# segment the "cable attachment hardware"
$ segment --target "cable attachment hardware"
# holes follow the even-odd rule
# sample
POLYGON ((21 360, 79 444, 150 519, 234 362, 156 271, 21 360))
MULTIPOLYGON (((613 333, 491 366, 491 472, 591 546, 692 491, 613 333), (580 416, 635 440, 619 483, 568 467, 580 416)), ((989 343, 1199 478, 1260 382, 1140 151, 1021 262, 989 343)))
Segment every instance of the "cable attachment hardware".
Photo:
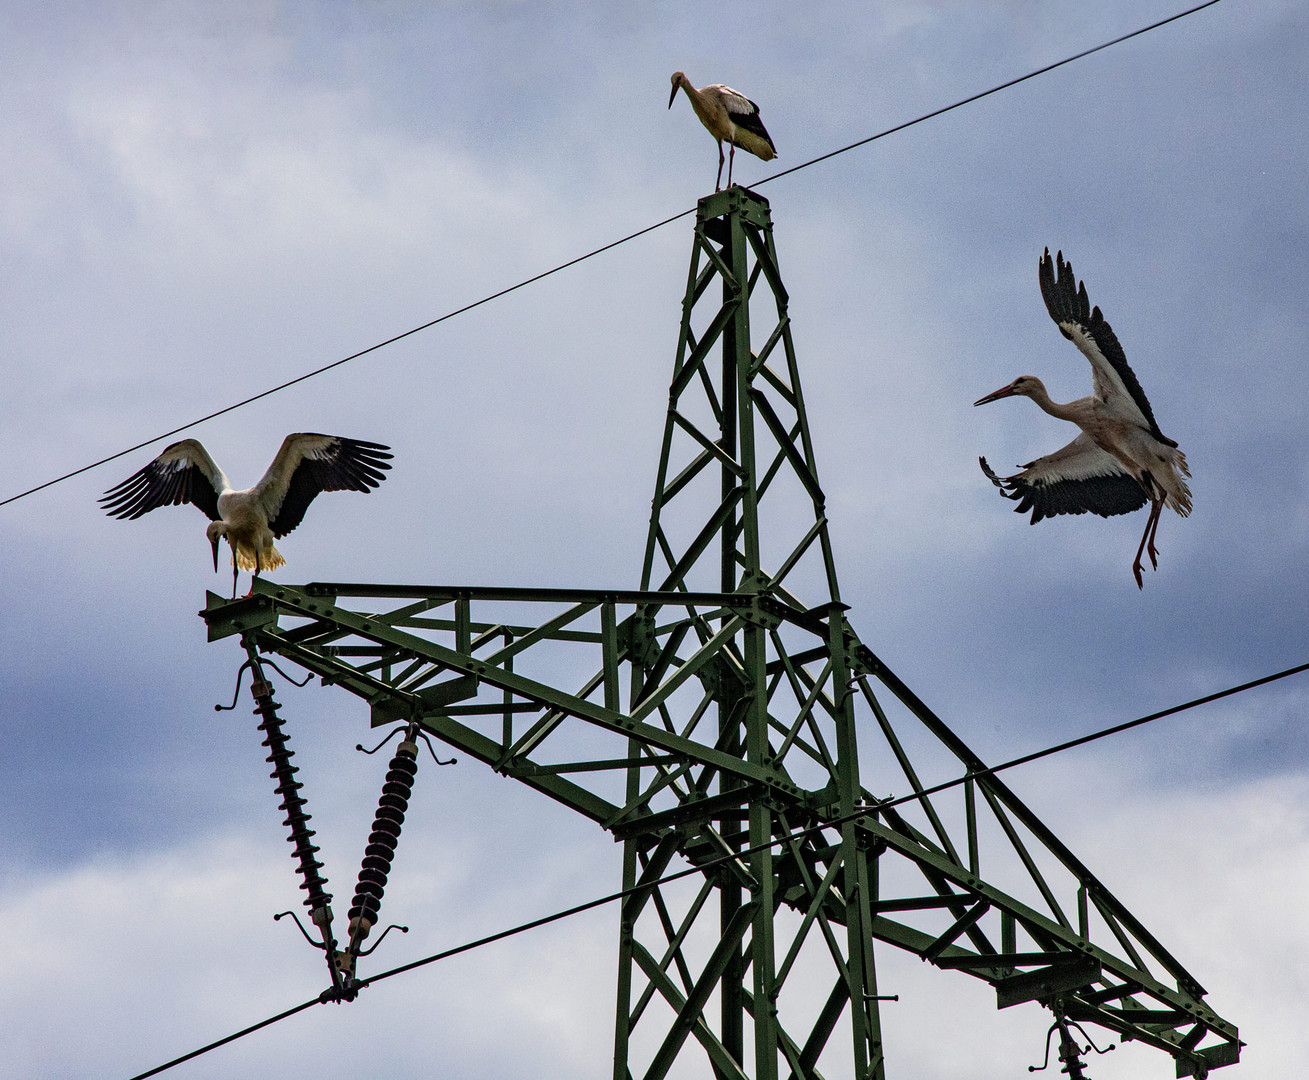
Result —
POLYGON ((289 910, 273 915, 274 921, 279 921, 285 917, 291 917, 302 934, 308 943, 315 948, 321 950, 325 948, 324 943, 316 940, 310 935, 294 911, 289 910))
POLYGON ((236 709, 238 701, 243 678, 245 673, 250 667, 250 663, 248 660, 239 667, 237 676, 233 699, 231 705, 214 704, 214 711, 218 712, 225 711, 232 711, 236 709))
POLYGON ((382 933, 370 948, 366 949, 362 949, 358 952, 358 956, 367 956, 376 950, 387 935, 393 929, 405 934, 409 933, 409 927, 396 924, 391 924, 382 933))
POLYGON ((375 755, 397 735, 406 730, 400 727, 396 727, 389 732, 379 744, 370 750, 364 747, 361 743, 357 743, 355 749, 367 755, 375 755))
POLYGON ((311 816, 305 808, 305 800, 299 790, 304 786, 294 778, 299 769, 290 762, 295 753, 288 747, 272 686, 265 677, 256 646, 247 642, 248 663, 252 674, 251 692, 257 705, 253 712, 262 719, 257 728, 266 735, 262 744, 270 749, 267 761, 273 767, 270 776, 277 781, 275 792, 282 800, 279 807, 286 815, 284 823, 289 829, 288 841, 293 844, 293 853, 306 895, 303 900, 312 922, 319 930, 321 941, 314 941, 297 917, 296 922, 307 939, 325 952, 332 980, 331 991, 337 999, 354 997, 343 979, 332 929, 331 895, 326 889, 327 881, 320 872, 323 864, 315 857, 319 849, 312 841, 315 831, 307 826, 311 816))
POLYGON ((1041 1066, 1028 1066, 1028 1072, 1042 1071, 1048 1067, 1051 1038, 1057 1028, 1060 1034, 1059 1060, 1064 1064, 1059 1072, 1068 1074, 1070 1080, 1091 1080, 1085 1075, 1081 1055, 1087 1051, 1093 1050, 1098 1054, 1104 1054, 1115 1049, 1114 1043, 1107 1045, 1103 1050, 1097 1047, 1081 1025, 1068 1019, 1061 1005, 1057 1002, 1049 1005, 1054 1015, 1054 1021, 1047 1033, 1045 1055, 1041 1066), (1073 1037, 1070 1029, 1075 1029, 1086 1042, 1087 1046, 1080 1046, 1073 1037))
MULTIPOLYGON (((243 677, 246 670, 250 669, 251 665, 249 659, 239 667, 232 703, 228 705, 215 704, 214 710, 218 712, 227 711, 232 711, 236 709, 243 677)), ((289 682, 298 687, 304 687, 312 677, 312 674, 306 676, 304 680, 298 681, 286 673, 274 662, 270 660, 264 661, 289 682)))
POLYGON ((440 766, 445 766, 457 764, 457 758, 453 757, 447 760, 442 760, 435 754, 430 738, 415 726, 410 730, 402 729, 398 727, 394 729, 376 746, 370 750, 357 742, 355 749, 360 752, 369 755, 375 754, 393 738, 403 730, 406 730, 406 737, 412 741, 415 737, 420 738, 426 746, 434 762, 440 766))
POLYGON ((445 760, 440 759, 436 754, 429 737, 421 731, 416 730, 416 734, 420 738, 426 746, 433 761, 439 766, 451 766, 457 764, 457 758, 453 757, 449 759, 445 760))

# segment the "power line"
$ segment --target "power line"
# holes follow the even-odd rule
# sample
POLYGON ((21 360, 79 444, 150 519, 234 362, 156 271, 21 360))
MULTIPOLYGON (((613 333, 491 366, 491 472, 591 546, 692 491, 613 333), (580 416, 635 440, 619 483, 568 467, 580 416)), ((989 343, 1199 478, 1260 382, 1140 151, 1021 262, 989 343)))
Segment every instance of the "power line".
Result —
MULTIPOLYGON (((428 329, 590 259, 694 213, 692 207, 572 259, 340 359, 331 362, 83 466, 0 500, 0 508, 10 504, 213 419, 275 394, 428 329)), ((758 182, 757 186, 779 179, 921 123, 1198 12, 1221 1, 1206 0, 1201 4, 1075 54, 890 128, 767 177, 758 182)))
POLYGON ((873 142, 991 95, 1148 32, 1217 4, 1221 0, 1207 0, 1201 4, 1110 40, 985 90, 853 143, 772 175, 758 182, 758 186, 873 142))
POLYGON ((512 285, 350 355, 329 363, 119 451, 0 501, 2 507, 205 422, 231 412, 381 349, 532 284, 662 227, 695 211, 688 209, 512 285))
POLYGON ((941 788, 928 789, 925 794, 972 779, 1021 765, 1119 733, 1189 709, 1221 699, 1309 670, 1308 662, 1265 677, 1198 698, 1186 703, 1092 733, 1009 761, 1001 765, 976 772, 945 785, 941 788))
POLYGON ((145 1080, 220 1047, 261 1029, 288 1018, 312 1006, 320 1003, 321 999, 316 997, 301 1004, 243 1029, 133 1077, 131 1080, 145 1080))
MULTIPOLYGON (((713 868, 753 853, 784 845, 804 837, 926 797, 1019 766, 1228 697, 1307 671, 1308 662, 1119 724, 987 768, 971 771, 960 777, 906 795, 878 801, 857 810, 771 840, 649 881, 602 896, 464 943, 358 981, 359 990, 373 984, 618 901, 633 894, 704 873, 713 868)), ((330 999, 324 994, 129 1079, 144 1080, 330 999)))

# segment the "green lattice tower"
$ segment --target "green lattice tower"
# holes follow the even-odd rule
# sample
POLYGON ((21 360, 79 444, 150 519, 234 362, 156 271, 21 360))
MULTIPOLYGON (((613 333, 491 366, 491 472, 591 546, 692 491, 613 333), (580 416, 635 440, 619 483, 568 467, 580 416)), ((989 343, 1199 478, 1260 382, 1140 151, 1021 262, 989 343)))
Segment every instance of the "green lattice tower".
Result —
MULTIPOLYGON (((745 189, 733 187, 700 201, 642 575, 642 589, 687 590, 701 577, 724 592, 775 598, 793 609, 823 611, 834 629, 842 625, 839 589, 788 315, 788 299, 777 262, 768 203, 745 189), (812 593, 803 604, 787 589, 794 578, 804 580, 812 593)), ((796 1071, 809 1070, 826 1041, 792 1037, 773 1008, 755 1009, 755 1001, 777 1003, 780 987, 775 927, 778 874, 771 842, 789 829, 775 809, 736 777, 705 770, 678 803, 683 812, 698 799, 723 807, 718 819, 699 814, 700 843, 719 856, 749 850, 740 860, 706 873, 706 883, 717 890, 717 946, 710 953, 692 991, 704 1000, 718 996, 719 1025, 715 1039, 702 1008, 697 1035, 719 1077, 735 1076, 752 1057, 759 1080, 773 1077, 788 1054, 796 1071), (746 1027, 754 1029, 747 1056, 746 1027)), ((679 1050, 691 1013, 686 992, 664 982, 670 959, 684 972, 691 969, 677 936, 690 937, 692 923, 709 921, 697 895, 672 936, 667 935, 669 901, 657 906, 639 893, 626 903, 622 927, 615 1077, 629 1075, 632 1030, 645 1008, 645 999, 631 1000, 634 977, 659 990, 679 1014, 650 1066, 657 1075, 679 1050), (643 917, 661 948, 660 965, 638 937, 643 917)), ((770 725, 769 666, 789 657, 788 648, 763 625, 749 623, 723 649, 707 684, 717 715, 717 745, 761 767, 786 758, 786 740, 773 740, 770 725)), ((869 932, 866 853, 852 849, 842 861, 845 984, 840 997, 860 1004, 851 1010, 856 1076, 880 1075, 880 1031, 869 932)), ((835 738, 822 770, 841 810, 852 811, 860 794, 853 717, 841 691, 831 697, 835 738)), ((651 860, 645 835, 625 841, 624 887, 667 865, 668 846, 651 860)), ((850 667, 839 641, 826 679, 802 692, 806 699, 831 691, 823 685, 850 667)), ((640 701, 646 668, 658 671, 653 650, 643 665, 634 657, 632 699, 640 701)), ((640 773, 632 770, 628 802, 642 799, 640 773)), ((707 622, 698 628, 702 641, 711 635, 707 622)))
MULTIPOLYGON (((733 187, 700 202, 640 589, 519 589, 351 584, 275 585, 261 577, 249 599, 207 598, 211 640, 239 633, 246 649, 277 653, 368 702, 373 725, 411 724, 593 820, 623 844, 614 1078, 885 1076, 873 947, 881 942, 994 985, 999 1008, 1039 1001, 1062 1020, 1096 1025, 1167 1052, 1182 1075, 1202 1076, 1239 1056, 1238 1031, 1207 1006, 1201 985, 960 739, 857 638, 842 606, 766 201, 733 187), (936 794, 926 788, 965 773, 967 782, 936 794)), ((393 872, 404 873, 403 842, 393 872)))

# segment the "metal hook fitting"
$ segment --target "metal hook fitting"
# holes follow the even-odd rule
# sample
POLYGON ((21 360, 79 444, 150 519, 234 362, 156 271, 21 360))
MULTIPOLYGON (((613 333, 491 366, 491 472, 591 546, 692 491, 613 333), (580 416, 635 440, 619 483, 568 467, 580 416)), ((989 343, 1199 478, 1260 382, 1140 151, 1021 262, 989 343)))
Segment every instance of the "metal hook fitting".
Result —
POLYGON ((244 674, 251 666, 250 661, 246 660, 240 667, 238 671, 232 704, 226 706, 219 704, 214 704, 214 710, 219 712, 224 711, 232 711, 236 708, 240 693, 241 686, 244 674))
POLYGON ((406 728, 396 727, 376 746, 372 750, 367 749, 361 744, 356 743, 356 750, 369 755, 375 754, 398 734, 402 732, 412 741, 421 739, 428 749, 433 761, 440 766, 444 766, 457 764, 457 758, 442 760, 436 755, 429 737, 417 727, 417 723, 412 723, 406 728))
POLYGON ((405 729, 396 727, 384 737, 384 739, 371 750, 367 749, 361 744, 357 743, 355 749, 368 755, 375 754, 398 734, 405 729))
POLYGON ((407 934, 409 930, 408 926, 403 926, 396 924, 391 924, 382 933, 371 947, 357 952, 357 956, 367 956, 374 952, 384 939, 387 934, 393 929, 397 929, 401 932, 407 934))
POLYGON ((312 677, 312 673, 307 674, 303 680, 298 681, 294 678, 290 676, 284 671, 270 658, 264 658, 263 663, 272 668, 285 679, 293 685, 298 687, 302 687, 308 684, 312 677))
POLYGON ((293 920, 306 940, 315 948, 322 950, 326 948, 325 943, 314 940, 309 934, 294 911, 289 910, 273 915, 274 921, 280 921, 283 917, 290 916, 293 920))
POLYGON ((444 761, 437 757, 427 734, 418 729, 416 724, 411 726, 409 734, 409 738, 419 738, 426 745, 433 760, 439 766, 445 766, 457 764, 457 758, 453 757, 444 761))
MULTIPOLYGON (((251 662, 247 659, 238 670, 232 705, 215 704, 214 711, 235 711, 239 699, 242 682, 245 671, 251 668, 251 662)), ((303 687, 311 680, 312 674, 307 675, 303 681, 297 681, 286 673, 272 660, 265 657, 261 662, 277 671, 285 680, 298 687, 303 687)))
POLYGON ((1048 1031, 1042 1066, 1028 1066, 1028 1073, 1042 1071, 1048 1067, 1051 1040, 1056 1028, 1059 1032, 1061 1037, 1059 1060, 1065 1064, 1061 1071, 1069 1076, 1070 1080, 1090 1080, 1083 1071, 1084 1067, 1080 1055, 1091 1049, 1101 1056, 1115 1049, 1115 1044, 1109 1044, 1102 1050, 1096 1045, 1080 1024, 1069 1020, 1060 1006, 1050 1005, 1054 1017, 1054 1021, 1048 1031), (1089 1045, 1081 1046, 1073 1039, 1070 1029, 1075 1029, 1089 1045))

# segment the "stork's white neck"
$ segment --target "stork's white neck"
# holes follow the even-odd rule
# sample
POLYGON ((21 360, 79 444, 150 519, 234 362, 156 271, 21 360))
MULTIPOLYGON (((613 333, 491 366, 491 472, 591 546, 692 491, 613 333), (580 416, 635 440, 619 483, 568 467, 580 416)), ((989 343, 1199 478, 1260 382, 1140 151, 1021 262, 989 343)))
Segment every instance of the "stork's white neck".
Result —
POLYGON ((1084 398, 1065 403, 1056 402, 1051 399, 1043 384, 1039 380, 1033 379, 1035 386, 1028 392, 1028 396, 1045 412, 1060 419, 1080 424, 1087 419, 1091 398, 1084 398))

